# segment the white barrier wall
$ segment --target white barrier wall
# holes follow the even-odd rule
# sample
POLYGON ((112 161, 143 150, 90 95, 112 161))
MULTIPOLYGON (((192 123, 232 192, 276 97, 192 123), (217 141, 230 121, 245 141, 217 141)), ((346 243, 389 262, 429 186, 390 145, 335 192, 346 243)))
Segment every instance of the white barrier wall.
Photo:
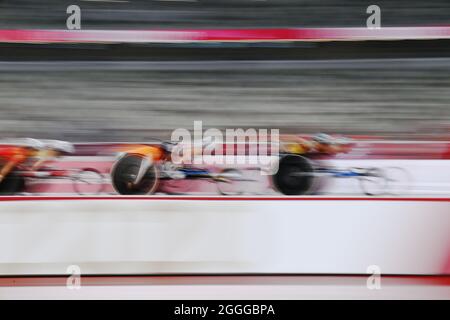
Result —
MULTIPOLYGON (((396 175, 392 177, 390 168, 401 168, 407 177, 398 181, 394 179, 393 183, 400 183, 395 193, 388 189, 386 193, 398 196, 437 196, 450 197, 450 160, 434 160, 376 159, 356 159, 352 160, 344 159, 332 159, 320 163, 342 169, 348 169, 353 167, 372 168, 379 168, 390 178, 400 178, 396 175)), ((269 184, 269 177, 263 174, 253 165, 249 165, 249 158, 242 157, 244 165, 231 165, 231 167, 240 167, 247 181, 239 181, 237 189, 248 195, 276 195, 277 193, 269 184)), ((355 178, 334 178, 329 175, 320 179, 319 187, 316 191, 320 194, 333 195, 363 195, 359 180, 355 178)), ((176 193, 211 195, 218 195, 217 186, 210 179, 184 181, 180 180, 166 181, 161 191, 169 193, 176 193)), ((28 180, 26 192, 40 195, 63 194, 74 194, 75 191, 70 180, 58 179, 28 180)), ((99 169, 105 176, 105 183, 109 182, 109 172, 114 158, 106 157, 67 157, 56 163, 59 168, 85 168, 90 167, 99 169)), ((107 186, 104 191, 111 194, 116 194, 111 185, 107 186)), ((233 157, 234 163, 238 163, 239 158, 233 157)), ((263 158, 264 163, 268 162, 268 158, 263 158)), ((230 165, 222 165, 221 167, 230 167, 230 165)), ((214 158, 207 158, 209 162, 214 158)))
POLYGON ((307 198, 303 200, 196 200, 152 199, 132 200, 119 198, 98 200, 66 200, 0 201, 0 274, 65 274, 69 265, 79 265, 83 274, 143 273, 366 273, 368 266, 377 265, 383 274, 438 274, 444 272, 450 256, 450 201, 376 200, 332 200, 307 198))
MULTIPOLYGON (((388 176, 391 168, 402 168, 408 176, 409 181, 404 181, 404 192, 399 193, 403 195, 436 195, 450 197, 450 160, 407 160, 401 159, 397 160, 391 159, 388 160, 380 159, 378 160, 335 160, 323 162, 339 168, 364 167, 364 168, 373 167, 385 170, 388 176)), ((327 180, 322 191, 327 194, 361 194, 361 189, 356 179, 332 178, 327 180)))

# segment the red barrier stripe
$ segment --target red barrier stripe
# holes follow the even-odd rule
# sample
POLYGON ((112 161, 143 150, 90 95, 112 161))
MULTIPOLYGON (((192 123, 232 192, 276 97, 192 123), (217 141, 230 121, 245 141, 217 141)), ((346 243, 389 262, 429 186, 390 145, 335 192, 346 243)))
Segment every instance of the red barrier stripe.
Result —
POLYGON ((253 41, 355 41, 364 40, 395 40, 418 39, 450 39, 450 27, 445 25, 440 27, 389 27, 377 29, 359 28, 285 28, 237 29, 184 29, 162 30, 45 30, 41 29, 31 30, 0 30, 0 42, 39 43, 79 42, 88 43, 102 42, 115 43, 153 43, 176 42, 206 42, 210 41, 221 42, 234 41, 238 42, 253 41))

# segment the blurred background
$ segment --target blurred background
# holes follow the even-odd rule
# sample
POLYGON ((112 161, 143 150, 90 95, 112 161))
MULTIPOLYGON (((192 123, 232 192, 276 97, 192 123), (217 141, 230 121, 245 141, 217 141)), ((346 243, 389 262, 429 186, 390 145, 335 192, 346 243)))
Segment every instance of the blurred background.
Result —
MULTIPOLYGON (((202 120, 205 127, 250 127, 281 128, 284 132, 307 133, 321 131, 333 133, 436 139, 448 136, 450 115, 450 34, 415 39, 416 29, 406 29, 407 39, 392 40, 383 38, 366 41, 350 36, 342 42, 324 38, 286 40, 256 41, 246 38, 241 41, 226 41, 228 32, 237 28, 257 29, 264 39, 264 28, 333 28, 340 27, 365 28, 369 1, 219 0, 162 1, 61 1, 1 0, 0 8, 0 136, 5 137, 30 136, 41 138, 56 138, 74 141, 143 141, 154 137, 167 138, 172 130, 179 127, 192 128, 194 120, 202 120), (91 30, 165 30, 213 32, 219 28, 224 41, 132 41, 101 41, 101 35, 86 41, 64 41, 68 31, 56 40, 46 39, 30 42, 30 34, 38 29, 66 30, 67 8, 71 3, 81 7, 81 29, 88 37, 91 30), (11 38, 8 32, 21 29, 11 38)), ((422 1, 390 1, 376 2, 381 9, 381 27, 434 27, 449 25, 450 2, 442 0, 422 1)))
MULTIPOLYGON (((335 167, 401 167, 407 174, 405 195, 441 197, 433 201, 333 201, 258 201, 188 202, 135 200, 51 201, 0 201, 0 274, 65 274, 69 263, 80 263, 84 274, 145 273, 248 272, 365 274, 368 265, 379 264, 386 274, 437 275, 450 273, 448 198, 449 194, 450 122, 450 0, 409 1, 307 0, 170 0, 164 1, 88 0, 0 0, 0 138, 27 137, 79 141, 76 154, 57 163, 60 168, 98 168, 108 178, 114 157, 98 157, 100 145, 89 142, 148 141, 157 138, 168 139, 175 128, 193 129, 193 121, 203 121, 203 128, 278 128, 282 133, 305 134, 320 132, 370 138, 376 142, 359 141, 351 153, 330 160, 335 167), (66 30, 67 8, 70 4, 81 7, 81 30, 66 30), (367 7, 374 4, 381 8, 381 30, 366 29, 367 7)), ((27 185, 29 194, 74 194, 71 181, 35 181, 27 185)), ((363 195, 357 179, 327 182, 323 194, 336 196, 363 195)), ((275 194, 273 188, 257 181, 245 189, 249 194, 275 194)), ((440 296, 448 297, 448 286, 437 288, 440 296)), ((321 296, 324 287, 322 283, 315 295, 321 296)), ((10 295, 0 288, 0 298, 10 295)), ((367 293, 365 280, 358 284, 367 293)), ((333 294, 342 292, 331 286, 333 294)))
POLYGON ((374 3, 382 9, 383 26, 446 25, 449 21, 450 3, 445 0, 420 1, 384 0, 371 1, 363 0, 201 0, 46 0, 39 1, 27 0, 1 0, 0 5, 0 27, 5 28, 47 28, 64 29, 66 25, 65 11, 69 5, 76 4, 82 8, 84 29, 124 29, 169 28, 274 27, 344 27, 356 27, 365 26, 366 8, 374 3))

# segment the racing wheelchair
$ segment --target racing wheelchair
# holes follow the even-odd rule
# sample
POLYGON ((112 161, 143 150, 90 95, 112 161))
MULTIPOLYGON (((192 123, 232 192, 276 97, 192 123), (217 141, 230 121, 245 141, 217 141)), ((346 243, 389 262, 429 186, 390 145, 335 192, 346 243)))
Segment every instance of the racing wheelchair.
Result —
POLYGON ((314 162, 306 157, 294 154, 286 154, 280 156, 279 169, 272 177, 272 181, 275 189, 286 195, 303 195, 315 193, 319 188, 319 181, 323 178, 353 178, 358 180, 360 189, 365 195, 372 196, 376 196, 388 194, 396 195, 405 194, 408 190, 411 183, 411 178, 407 171, 402 168, 396 167, 379 168, 375 167, 367 167, 339 168, 331 166, 327 166, 314 162))
MULTIPOLYGON (((156 193, 159 189, 160 181, 173 181, 171 190, 178 189, 177 194, 181 194, 185 193, 186 183, 181 183, 200 179, 212 182, 216 185, 217 192, 222 195, 238 195, 243 193, 243 190, 239 188, 239 181, 253 181, 246 179, 240 170, 233 168, 225 168, 215 172, 203 167, 197 167, 174 164, 171 159, 171 149, 174 144, 169 142, 165 142, 157 146, 148 147, 158 156, 146 154, 141 152, 123 152, 116 160, 111 169, 111 182, 116 192, 122 195, 148 195, 156 193), (178 184, 179 188, 173 187, 178 184)), ((141 147, 137 150, 142 150, 146 147, 141 147)))

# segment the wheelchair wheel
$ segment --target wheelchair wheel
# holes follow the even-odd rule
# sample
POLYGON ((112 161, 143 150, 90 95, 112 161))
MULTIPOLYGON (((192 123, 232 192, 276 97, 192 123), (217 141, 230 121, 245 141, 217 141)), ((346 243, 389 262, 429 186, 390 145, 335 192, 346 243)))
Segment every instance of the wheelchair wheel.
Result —
POLYGON ((243 178, 243 174, 241 170, 230 168, 226 168, 221 171, 219 175, 220 178, 216 181, 217 189, 219 194, 229 196, 238 195, 242 195, 243 191, 240 187, 242 186, 240 181, 245 181, 243 178))
POLYGON ((141 195, 152 194, 157 190, 159 179, 159 172, 155 166, 151 165, 147 170, 140 182, 136 185, 134 182, 137 176, 143 161, 146 159, 138 155, 125 155, 116 162, 111 173, 111 180, 114 188, 120 195, 141 195))
POLYGON ((25 188, 25 178, 17 175, 14 175, 14 172, 6 176, 0 184, 0 195, 13 195, 22 192, 25 188))
POLYGON ((102 174, 98 170, 90 168, 83 169, 73 177, 73 185, 75 192, 81 195, 95 195, 99 194, 103 191, 104 187, 104 183, 102 174))
POLYGON ((387 189, 389 194, 400 196, 398 195, 404 195, 409 194, 412 184, 412 178, 408 171, 402 168, 398 167, 388 167, 383 169, 387 182, 387 189))
POLYGON ((387 181, 386 177, 384 173, 381 169, 375 168, 369 168, 364 175, 359 176, 359 180, 362 191, 367 195, 372 196, 377 196, 382 195, 387 193, 387 181))
POLYGON ((286 195, 304 195, 309 193, 312 188, 314 180, 314 170, 310 160, 298 155, 286 155, 280 159, 278 172, 272 176, 274 186, 277 190, 286 195))

